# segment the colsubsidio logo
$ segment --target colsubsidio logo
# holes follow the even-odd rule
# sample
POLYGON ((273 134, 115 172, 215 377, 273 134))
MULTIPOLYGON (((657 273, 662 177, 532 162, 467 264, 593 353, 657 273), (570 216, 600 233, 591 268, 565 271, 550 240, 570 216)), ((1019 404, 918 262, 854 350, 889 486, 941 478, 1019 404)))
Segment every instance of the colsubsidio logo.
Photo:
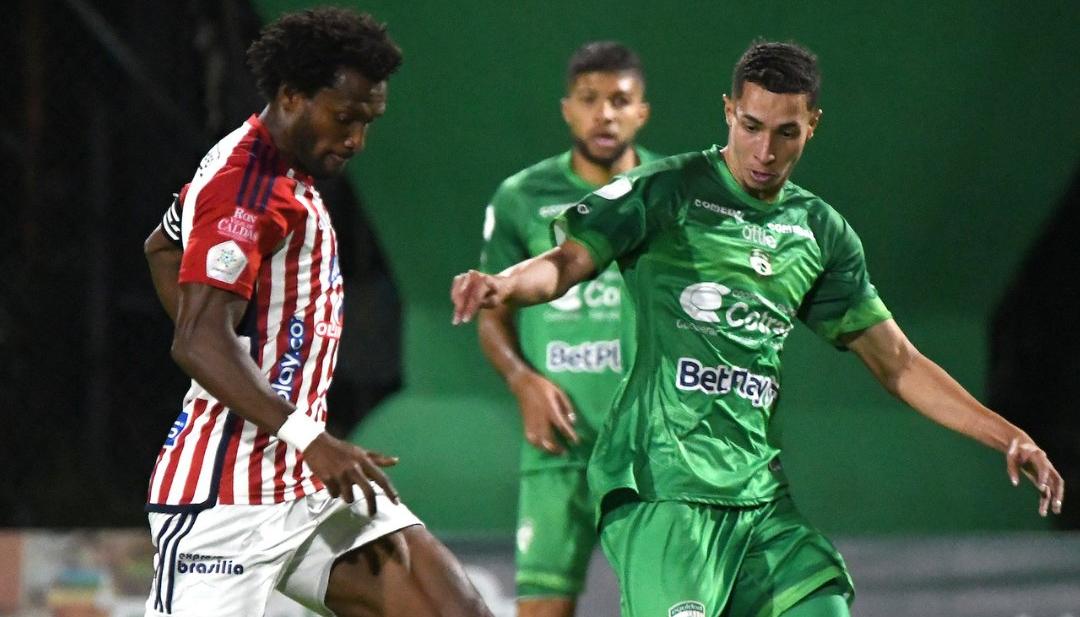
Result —
POLYGON ((672 606, 669 610, 669 617, 705 617, 705 606, 701 602, 693 601, 683 601, 672 606))
POLYGON ((178 556, 177 569, 178 574, 213 574, 242 575, 245 570, 244 565, 220 556, 183 553, 178 556))

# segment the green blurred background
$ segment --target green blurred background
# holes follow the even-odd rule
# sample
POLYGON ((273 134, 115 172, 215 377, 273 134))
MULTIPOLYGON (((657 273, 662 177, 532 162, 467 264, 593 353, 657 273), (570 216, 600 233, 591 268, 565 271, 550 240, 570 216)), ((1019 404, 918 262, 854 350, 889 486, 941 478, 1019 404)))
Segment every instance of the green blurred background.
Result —
MULTIPOLYGON (((645 63, 653 114, 639 141, 657 151, 674 154, 726 141, 720 96, 730 89, 730 67, 753 38, 795 39, 818 53, 823 72, 823 122, 793 178, 837 207, 862 235, 875 283, 910 339, 980 397, 984 389, 989 314, 1069 181, 1080 151, 1077 9, 1070 1, 1033 3, 957 1, 943 7, 929 3, 799 2, 448 2, 398 0, 351 4, 386 22, 407 56, 401 72, 391 80, 388 114, 373 127, 367 150, 350 169, 383 244, 405 304, 404 339, 405 388, 362 424, 354 437, 366 446, 402 456, 392 477, 411 507, 440 533, 457 536, 505 536, 513 531, 520 427, 515 405, 479 352, 474 327, 451 328, 447 292, 452 275, 476 264, 484 206, 501 178, 568 147, 568 134, 559 114, 566 60, 585 40, 616 39, 636 48, 645 63)), ((784 431, 785 461, 797 501, 810 519, 827 532, 857 534, 1041 528, 1034 489, 1010 487, 999 455, 939 429, 891 399, 850 354, 837 353, 799 327, 787 345, 783 398, 776 418, 784 431)), ((266 19, 313 3, 264 0, 257 3, 266 19)))

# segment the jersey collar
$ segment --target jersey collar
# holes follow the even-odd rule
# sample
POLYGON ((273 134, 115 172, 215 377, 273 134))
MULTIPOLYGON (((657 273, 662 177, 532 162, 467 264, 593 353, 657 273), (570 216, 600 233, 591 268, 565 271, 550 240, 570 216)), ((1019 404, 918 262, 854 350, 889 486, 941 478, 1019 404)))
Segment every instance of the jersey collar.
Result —
MULTIPOLYGON (((595 185, 581 178, 572 168, 572 150, 568 150, 559 156, 558 163, 567 179, 575 185, 589 191, 594 191, 603 185, 595 185)), ((654 158, 651 153, 634 143, 633 148, 638 160, 639 165, 646 163, 654 158)))
POLYGON ((785 200, 787 189, 787 181, 781 188, 775 201, 769 202, 752 197, 733 176, 724 159, 719 145, 715 145, 704 153, 719 181, 732 195, 742 203, 757 210, 768 211, 773 209, 785 200))
MULTIPOLYGON (((277 169, 273 170, 279 175, 294 179, 308 186, 314 186, 314 178, 308 174, 294 167, 287 167, 279 156, 277 169)), ((257 114, 253 114, 248 120, 248 124, 252 126, 261 140, 277 151, 279 151, 269 131, 259 118, 257 114)))

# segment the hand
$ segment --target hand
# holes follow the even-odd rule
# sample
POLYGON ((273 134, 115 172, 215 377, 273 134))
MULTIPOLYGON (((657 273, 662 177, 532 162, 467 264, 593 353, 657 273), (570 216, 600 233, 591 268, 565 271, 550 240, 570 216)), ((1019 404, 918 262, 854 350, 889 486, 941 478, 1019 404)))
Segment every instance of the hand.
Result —
POLYGON ((1026 434, 1012 439, 1006 453, 1007 471, 1013 486, 1019 485, 1019 476, 1021 471, 1035 484, 1040 493, 1039 514, 1045 517, 1050 509, 1056 514, 1060 514, 1064 497, 1064 482, 1061 476, 1050 462, 1044 451, 1037 446, 1026 434))
POLYGON ((552 382, 534 371, 521 371, 508 381, 509 385, 518 401, 523 421, 524 434, 527 441, 535 447, 553 454, 561 454, 566 450, 555 437, 554 428, 571 442, 577 444, 580 440, 573 427, 576 419, 572 404, 564 391, 552 382))
POLYGON ((457 275, 452 282, 450 295, 454 306, 453 325, 469 322, 481 308, 492 308, 504 302, 509 292, 509 283, 507 277, 484 274, 474 269, 467 272, 457 275))
POLYGON ((382 488, 391 501, 398 504, 398 494, 389 480, 380 468, 392 466, 398 462, 398 458, 366 450, 356 445, 339 440, 324 432, 317 437, 303 452, 304 459, 317 477, 323 482, 333 497, 341 497, 348 503, 354 502, 353 485, 357 485, 367 501, 369 517, 376 514, 376 496, 371 484, 373 482, 382 488))

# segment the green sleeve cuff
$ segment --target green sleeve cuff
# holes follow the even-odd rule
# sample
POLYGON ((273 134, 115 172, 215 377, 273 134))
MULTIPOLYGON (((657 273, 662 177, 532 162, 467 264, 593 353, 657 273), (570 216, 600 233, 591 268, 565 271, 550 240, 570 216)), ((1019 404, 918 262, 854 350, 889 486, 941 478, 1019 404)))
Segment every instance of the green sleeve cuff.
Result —
POLYGON ((589 229, 579 229, 575 231, 569 230, 565 219, 557 219, 552 226, 555 244, 560 244, 566 239, 572 240, 585 247, 593 261, 597 272, 601 272, 609 265, 613 258, 613 250, 607 238, 599 232, 589 229))
POLYGON ((847 348, 840 341, 841 337, 846 334, 862 330, 892 318, 892 315, 878 295, 874 294, 865 298, 858 304, 851 308, 838 319, 821 323, 818 329, 819 334, 841 349, 847 348))

